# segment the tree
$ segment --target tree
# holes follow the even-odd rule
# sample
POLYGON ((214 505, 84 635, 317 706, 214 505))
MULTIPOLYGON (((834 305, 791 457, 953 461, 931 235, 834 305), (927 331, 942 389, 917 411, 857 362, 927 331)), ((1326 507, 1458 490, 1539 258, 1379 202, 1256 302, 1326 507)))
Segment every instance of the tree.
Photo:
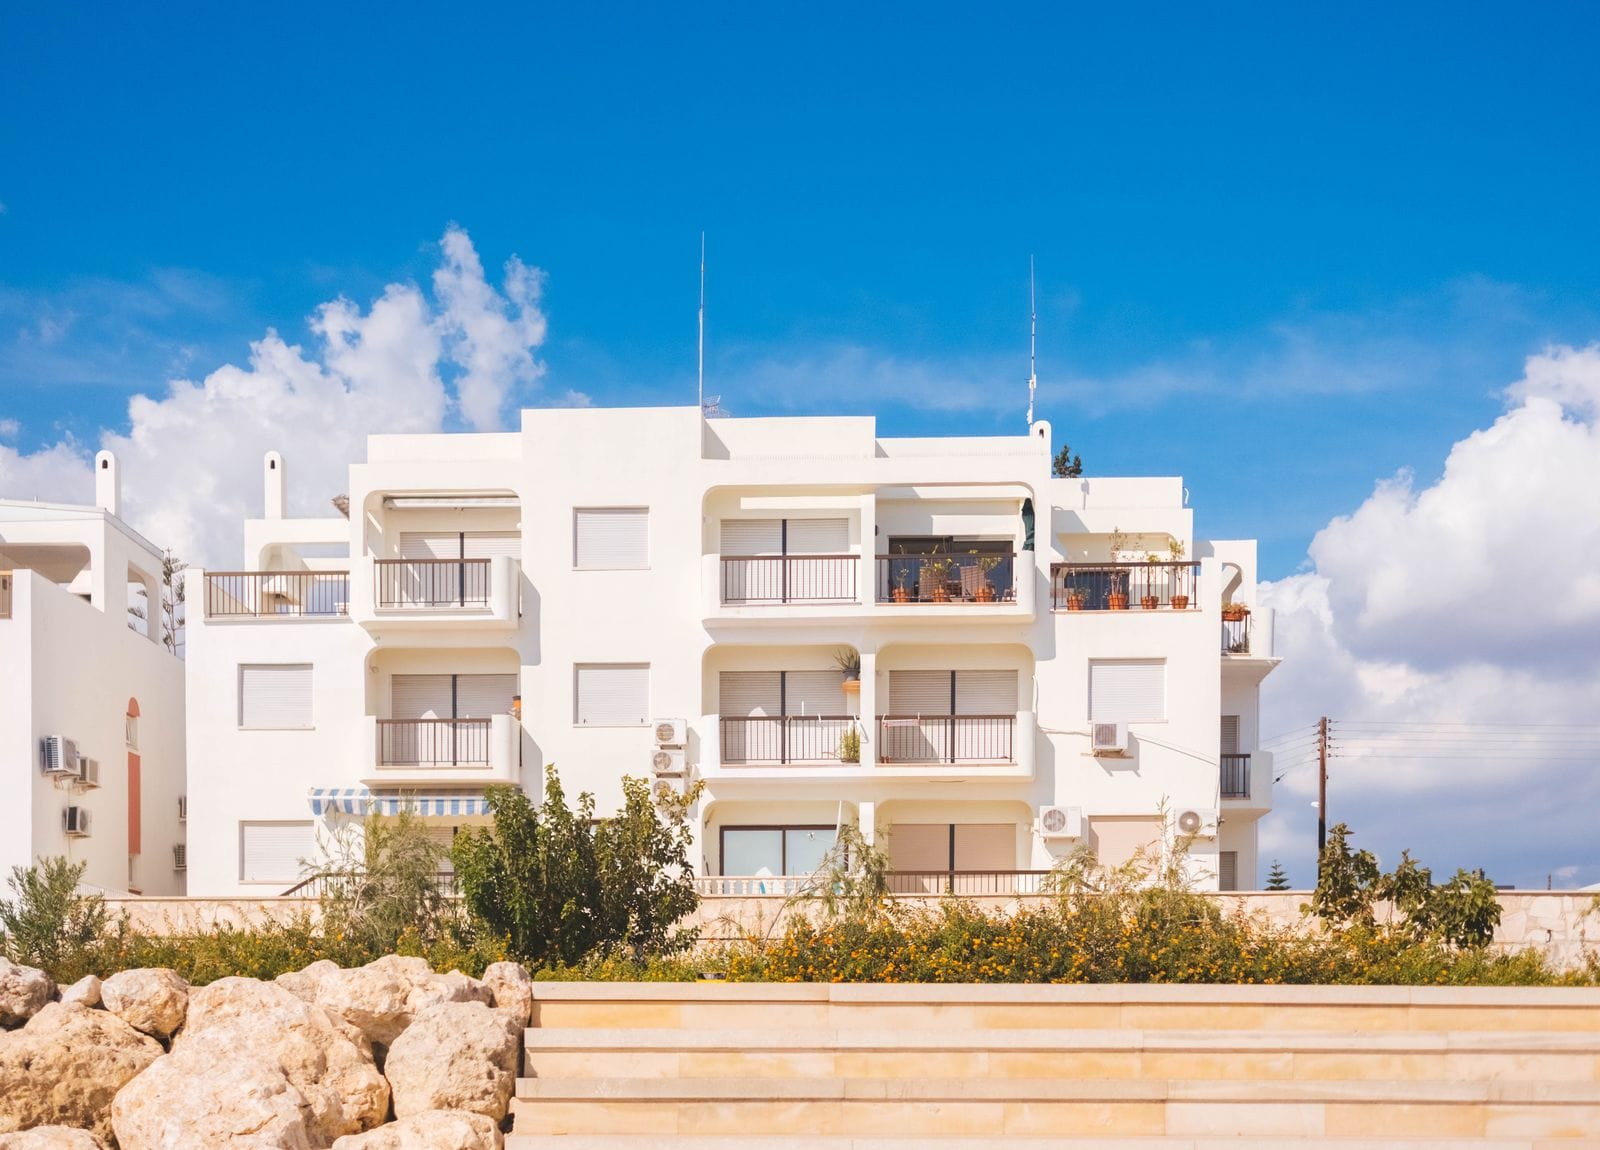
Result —
POLYGON ((1265 889, 1273 891, 1285 891, 1290 889, 1290 882, 1280 860, 1274 859, 1270 869, 1265 889))
MULTIPOLYGON (((188 565, 166 551, 162 559, 162 585, 161 600, 158 612, 161 642, 174 655, 180 654, 185 617, 185 588, 181 575, 188 565)), ((149 617, 148 595, 142 584, 135 593, 137 598, 146 602, 130 603, 128 607, 129 629, 142 630, 133 620, 147 621, 149 617)))
POLYGON ((677 923, 698 906, 689 852, 693 839, 686 815, 691 798, 672 794, 660 800, 669 817, 663 823, 647 781, 637 778, 623 778, 624 806, 617 816, 595 827, 595 855, 600 877, 600 920, 597 944, 602 953, 623 949, 636 961, 653 954, 676 953, 691 945, 698 932, 676 928, 677 923))
POLYGON ((1311 911, 1328 923, 1373 925, 1373 903, 1378 896, 1381 873, 1375 857, 1367 850, 1352 852, 1347 841, 1351 832, 1347 824, 1339 823, 1330 829, 1319 863, 1318 883, 1312 895, 1311 911))
POLYGON ((1076 478, 1082 475, 1083 468, 1081 456, 1071 455, 1069 444, 1063 444, 1054 457, 1052 465, 1052 476, 1059 478, 1076 478))
POLYGON ((16 900, 0 899, 0 955, 20 964, 41 967, 59 980, 76 978, 87 972, 86 959, 107 934, 109 916, 102 896, 81 894, 77 887, 87 866, 86 862, 73 863, 62 857, 51 857, 28 867, 13 867, 8 883, 16 900))
POLYGON ((414 813, 403 810, 391 817, 372 817, 337 828, 324 852, 329 861, 310 873, 318 881, 323 934, 346 941, 356 950, 378 954, 395 952, 402 935, 411 934, 424 944, 435 941, 449 916, 439 876, 448 850, 431 836, 427 825, 414 813))

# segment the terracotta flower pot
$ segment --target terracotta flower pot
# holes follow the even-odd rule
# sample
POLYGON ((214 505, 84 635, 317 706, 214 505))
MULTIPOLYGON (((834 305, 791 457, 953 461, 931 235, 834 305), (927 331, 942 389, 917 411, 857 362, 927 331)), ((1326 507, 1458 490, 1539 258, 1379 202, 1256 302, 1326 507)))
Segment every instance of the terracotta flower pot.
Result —
POLYGON ((1141 610, 1152 611, 1157 609, 1159 605, 1159 597, 1154 595, 1144 595, 1140 597, 1141 610))
POLYGON ((1111 592, 1108 596, 1108 605, 1110 610, 1128 610, 1128 596, 1126 592, 1111 592))
POLYGON ((1186 595, 1174 595, 1171 599, 1171 605, 1174 610, 1187 610, 1190 598, 1186 595))

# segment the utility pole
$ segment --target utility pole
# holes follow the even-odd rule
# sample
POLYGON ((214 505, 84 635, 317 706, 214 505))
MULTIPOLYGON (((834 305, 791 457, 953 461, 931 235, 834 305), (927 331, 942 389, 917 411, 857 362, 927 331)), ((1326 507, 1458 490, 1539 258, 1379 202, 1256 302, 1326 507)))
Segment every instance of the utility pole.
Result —
POLYGON ((1318 722, 1318 758, 1319 780, 1318 819, 1318 848, 1317 859, 1318 877, 1320 882, 1323 851, 1325 847, 1327 828, 1327 766, 1329 739, 1329 719, 1324 715, 1318 722))

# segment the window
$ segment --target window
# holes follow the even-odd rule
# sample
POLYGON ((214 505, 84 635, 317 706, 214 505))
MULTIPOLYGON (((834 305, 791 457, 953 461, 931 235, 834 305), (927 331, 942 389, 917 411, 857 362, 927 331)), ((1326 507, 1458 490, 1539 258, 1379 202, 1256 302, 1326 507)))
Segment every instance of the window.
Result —
POLYGON ((310 820, 289 822, 240 822, 241 881, 249 883, 294 883, 302 877, 302 861, 313 858, 317 853, 314 825, 310 820))
POLYGON ((248 664, 239 666, 239 726, 243 729, 310 729, 312 725, 312 664, 248 664))
POLYGON ((836 828, 821 826, 792 826, 748 827, 729 826, 721 830, 721 874, 737 876, 806 875, 813 874, 836 843, 836 828))
POLYGON ((574 723, 581 726, 630 726, 645 725, 649 720, 649 664, 590 664, 575 666, 575 696, 574 723))
POLYGON ((1234 891, 1240 889, 1238 883, 1238 851, 1220 851, 1219 856, 1219 889, 1223 891, 1234 891))
POLYGON ((1097 860, 1102 867, 1117 868, 1128 862, 1142 851, 1146 860, 1159 850, 1163 839, 1163 821, 1158 817, 1143 817, 1100 816, 1090 818, 1089 825, 1097 860))
POLYGON ((574 512, 574 567, 581 570, 645 569, 648 565, 648 508, 577 508, 574 512))
POLYGON ((140 708, 136 698, 130 698, 125 715, 125 746, 131 750, 138 750, 138 720, 140 716, 140 708))
POLYGON ((1089 713, 1091 722, 1145 722, 1165 720, 1165 660, 1091 660, 1089 713))

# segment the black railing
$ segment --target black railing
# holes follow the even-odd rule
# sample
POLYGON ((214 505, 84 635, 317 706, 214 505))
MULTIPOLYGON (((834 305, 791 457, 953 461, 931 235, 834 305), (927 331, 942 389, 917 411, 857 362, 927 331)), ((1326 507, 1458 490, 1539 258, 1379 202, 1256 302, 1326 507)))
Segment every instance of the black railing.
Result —
POLYGON ((467 719, 377 720, 377 765, 382 766, 407 767, 477 766, 488 764, 491 719, 467 719))
POLYGON ((293 618, 342 616, 348 614, 349 580, 347 572, 286 571, 282 572, 205 572, 204 609, 207 618, 293 618))
POLYGON ((1177 562, 1052 564, 1052 604, 1055 610, 1080 611, 1127 610, 1199 610, 1197 595, 1200 565, 1191 561, 1177 562))
POLYGON ((1014 763, 1014 742, 1015 714, 1002 715, 937 715, 929 716, 885 715, 878 718, 878 762, 886 764, 962 763, 1014 763))
POLYGON ((375 560, 375 603, 380 608, 481 608, 489 606, 490 560, 486 559, 375 560))
POLYGON ((1221 626, 1221 651, 1225 654, 1246 655, 1250 654, 1250 615, 1246 614, 1241 617, 1229 618, 1225 612, 1221 626))
POLYGON ((1225 754, 1221 756, 1220 775, 1220 792, 1222 798, 1251 798, 1250 754, 1225 754))
POLYGON ((787 556, 721 556, 721 601, 725 604, 851 603, 857 602, 857 571, 860 560, 854 555, 791 555, 787 556))
MULTIPOLYGON (((843 761, 845 735, 857 731, 855 718, 849 716, 817 716, 725 717, 720 720, 721 762, 726 764, 809 763, 843 761)), ((848 761, 859 761, 859 739, 855 745, 856 758, 848 761)))
POLYGON ((1001 555, 959 554, 935 555, 897 555, 877 557, 876 594, 878 602, 909 603, 959 603, 1010 602, 1015 600, 1015 555, 1009 553, 1001 555))
POLYGON ((1028 895, 1041 893, 1049 871, 993 871, 947 870, 943 871, 891 871, 886 874, 889 894, 904 896, 931 895, 982 896, 1028 895))

